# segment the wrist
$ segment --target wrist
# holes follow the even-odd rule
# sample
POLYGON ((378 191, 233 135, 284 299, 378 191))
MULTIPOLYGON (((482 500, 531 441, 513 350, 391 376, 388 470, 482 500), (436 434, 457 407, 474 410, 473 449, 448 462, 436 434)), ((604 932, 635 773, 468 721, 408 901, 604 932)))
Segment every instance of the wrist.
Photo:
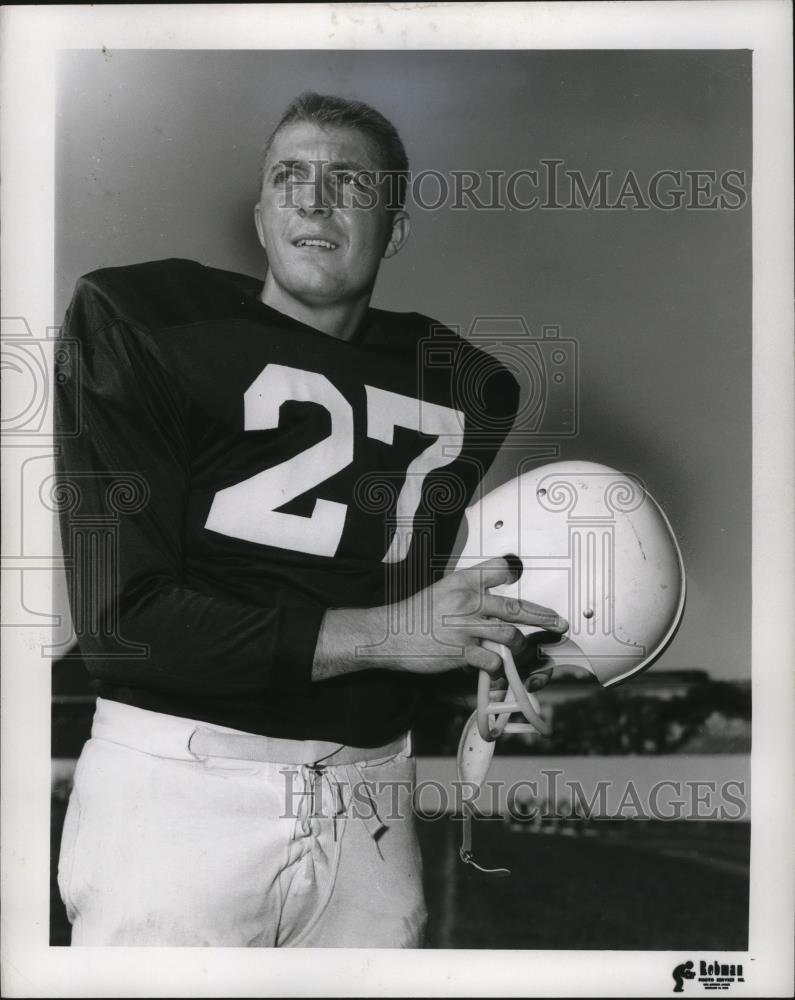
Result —
POLYGON ((387 627, 389 607, 346 609, 330 609, 326 611, 319 632, 312 669, 312 680, 317 681, 369 669, 401 669, 400 661, 388 640, 388 631, 387 627))

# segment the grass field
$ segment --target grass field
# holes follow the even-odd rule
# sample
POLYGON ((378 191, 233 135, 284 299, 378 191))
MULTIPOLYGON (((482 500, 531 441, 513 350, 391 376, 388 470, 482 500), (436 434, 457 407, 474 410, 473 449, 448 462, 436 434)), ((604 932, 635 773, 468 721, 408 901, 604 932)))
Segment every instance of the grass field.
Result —
MULTIPOLYGON (((529 827, 497 821, 478 821, 475 831, 476 856, 481 863, 512 868, 510 879, 481 873, 458 860, 459 822, 447 818, 419 821, 429 913, 428 948, 580 949, 718 951, 747 949, 749 825, 744 823, 654 822, 574 822, 543 832, 531 832, 529 827)), ((66 803, 60 796, 52 799, 51 945, 66 945, 69 941, 68 922, 55 885, 55 870, 66 803)))
POLYGON ((737 823, 596 822, 587 826, 592 835, 582 836, 583 824, 572 823, 562 828, 568 832, 532 833, 490 821, 476 823, 475 856, 484 865, 510 867, 511 878, 483 874, 457 860, 459 824, 446 820, 421 823, 429 914, 428 947, 539 949, 743 950, 747 949, 749 825, 737 823))

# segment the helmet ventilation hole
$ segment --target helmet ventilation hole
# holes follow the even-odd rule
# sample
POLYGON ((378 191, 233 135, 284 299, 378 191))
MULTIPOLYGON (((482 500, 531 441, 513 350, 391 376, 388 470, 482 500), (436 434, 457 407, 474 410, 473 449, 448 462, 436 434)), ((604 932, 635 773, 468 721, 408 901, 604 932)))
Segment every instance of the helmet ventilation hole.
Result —
POLYGON ((502 520, 498 520, 497 522, 496 520, 494 527, 495 529, 499 529, 503 527, 504 523, 502 520))
POLYGON ((583 611, 583 617, 587 619, 590 619, 594 617, 594 611, 591 609, 587 609, 583 611))
POLYGON ((546 495, 547 493, 547 489, 545 488, 541 488, 537 490, 537 495, 542 497, 546 495))

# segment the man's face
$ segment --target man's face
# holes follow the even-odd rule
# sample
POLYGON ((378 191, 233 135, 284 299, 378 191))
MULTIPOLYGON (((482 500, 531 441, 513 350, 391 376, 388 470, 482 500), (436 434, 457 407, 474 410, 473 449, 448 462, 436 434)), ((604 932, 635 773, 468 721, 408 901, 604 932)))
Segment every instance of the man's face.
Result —
POLYGON ((283 127, 275 136, 264 167, 260 200, 254 211, 259 239, 267 254, 269 267, 265 291, 274 302, 292 299, 310 306, 327 306, 369 298, 382 258, 396 253, 408 234, 406 213, 388 213, 385 186, 363 190, 357 186, 356 172, 377 172, 381 168, 374 148, 363 133, 345 128, 325 128, 302 121, 283 127))

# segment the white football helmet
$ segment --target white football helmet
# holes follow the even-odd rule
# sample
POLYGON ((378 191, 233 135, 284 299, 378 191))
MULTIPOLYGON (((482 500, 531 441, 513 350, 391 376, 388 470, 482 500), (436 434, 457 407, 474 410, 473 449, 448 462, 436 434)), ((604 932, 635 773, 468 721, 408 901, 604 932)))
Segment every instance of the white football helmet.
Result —
MULTIPOLYGON (((570 625, 565 641, 544 648, 554 664, 583 667, 608 687, 648 667, 666 646, 682 618, 685 596, 685 572, 679 546, 665 514, 637 479, 597 463, 569 461, 545 465, 502 484, 467 510, 468 537, 457 568, 470 567, 495 556, 516 555, 525 569, 516 583, 493 589, 493 593, 521 598, 555 609, 570 625)), ((542 630, 520 626, 525 634, 542 630)))
MULTIPOLYGON (((579 667, 591 673, 604 687, 616 684, 648 667, 664 650, 681 622, 685 600, 685 571, 678 544, 665 514, 637 479, 595 462, 568 461, 549 464, 527 472, 493 490, 467 510, 468 537, 456 568, 471 568, 495 556, 517 556, 524 569, 516 583, 493 588, 491 593, 519 598, 554 609, 569 622, 569 632, 540 646, 546 661, 538 666, 579 667)), ((526 691, 507 648, 485 640, 484 644, 501 652, 509 691, 492 692, 489 675, 479 672, 478 707, 463 732, 458 754, 459 778, 479 786, 484 779, 495 747, 493 741, 503 733, 532 730, 549 733, 535 698, 526 691), (522 724, 508 721, 518 711, 528 720, 522 724)), ((544 631, 535 627, 519 626, 524 634, 544 631)), ((462 849, 463 860, 471 860, 471 851, 462 849)))

